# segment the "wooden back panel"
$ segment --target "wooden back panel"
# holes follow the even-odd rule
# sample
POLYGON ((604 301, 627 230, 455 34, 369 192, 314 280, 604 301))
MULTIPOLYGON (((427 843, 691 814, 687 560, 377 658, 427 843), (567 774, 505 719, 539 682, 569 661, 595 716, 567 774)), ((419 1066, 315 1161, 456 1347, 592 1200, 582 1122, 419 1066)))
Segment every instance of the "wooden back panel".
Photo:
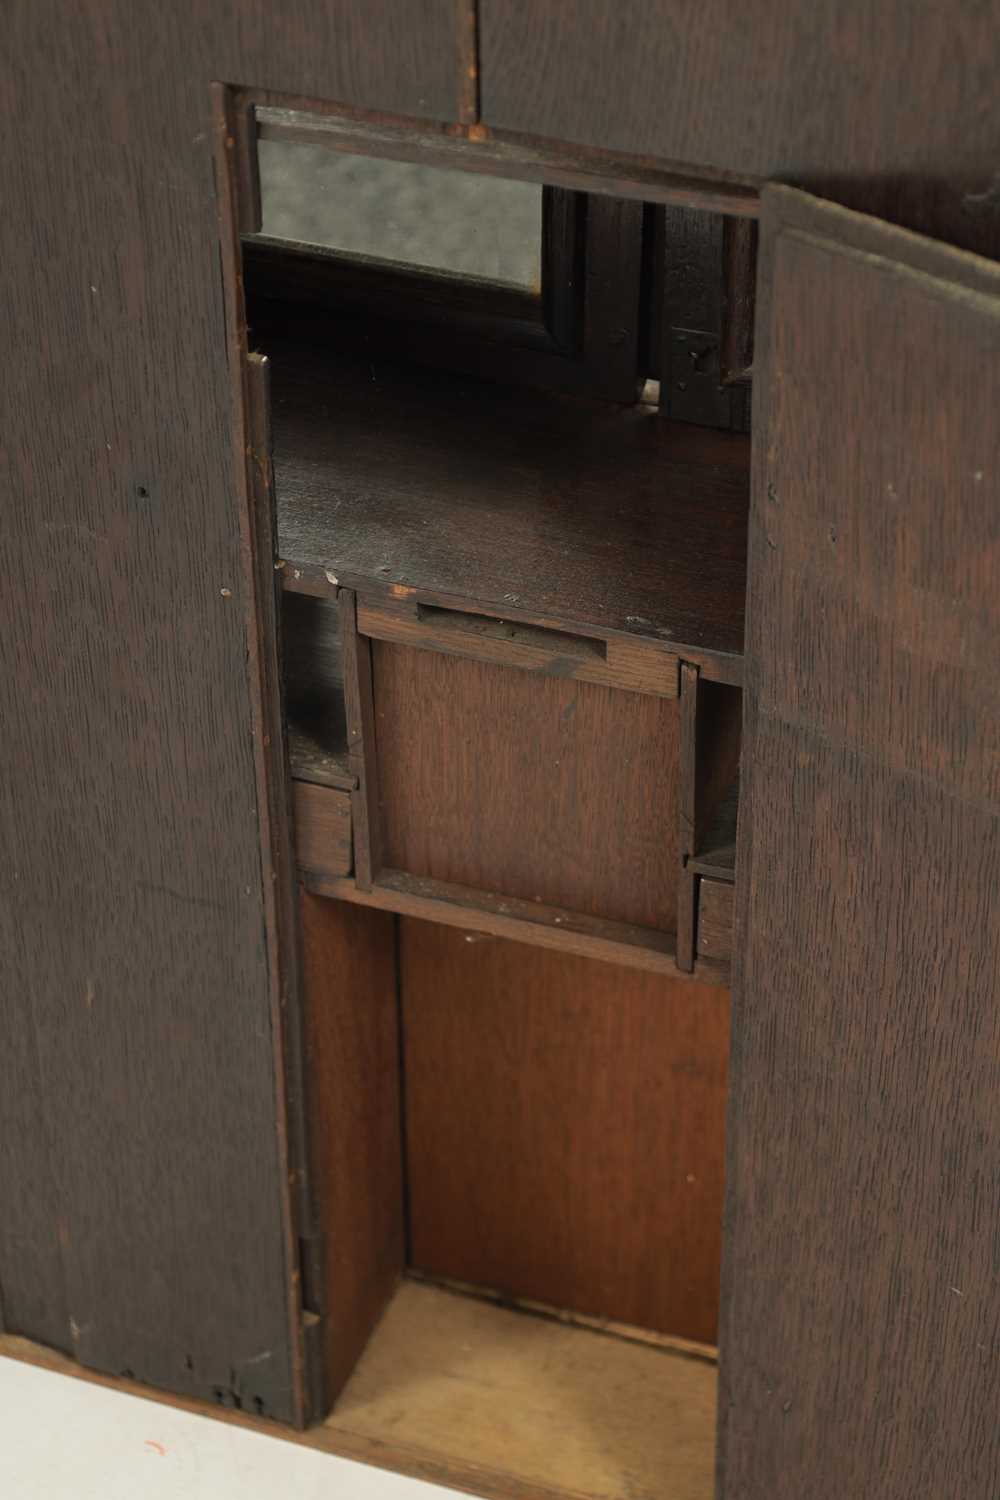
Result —
POLYGON ((411 1262, 422 1270, 698 1341, 714 1342, 717 1330, 729 991, 653 975, 401 918, 400 975, 402 997, 411 1262))

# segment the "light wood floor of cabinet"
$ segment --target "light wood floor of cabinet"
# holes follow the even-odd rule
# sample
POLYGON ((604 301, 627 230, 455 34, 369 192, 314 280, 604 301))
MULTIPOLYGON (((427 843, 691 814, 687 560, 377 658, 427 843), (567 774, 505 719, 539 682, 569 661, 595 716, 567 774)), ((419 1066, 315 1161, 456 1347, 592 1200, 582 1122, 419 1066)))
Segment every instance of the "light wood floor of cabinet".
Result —
POLYGON ((711 1361, 514 1310, 408 1279, 394 1297, 321 1434, 325 1446, 485 1494, 523 1497, 556 1494, 619 1500, 712 1500, 717 1369, 711 1361))

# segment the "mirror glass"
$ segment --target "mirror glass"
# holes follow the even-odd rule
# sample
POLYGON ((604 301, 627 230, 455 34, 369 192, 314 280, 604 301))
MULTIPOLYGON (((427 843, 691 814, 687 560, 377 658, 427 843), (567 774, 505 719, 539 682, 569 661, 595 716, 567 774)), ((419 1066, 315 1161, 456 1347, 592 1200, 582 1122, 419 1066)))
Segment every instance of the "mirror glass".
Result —
POLYGON ((262 231, 265 235, 412 266, 476 277, 538 293, 541 279, 542 187, 466 172, 331 151, 319 146, 261 139, 258 145, 263 217, 262 231))

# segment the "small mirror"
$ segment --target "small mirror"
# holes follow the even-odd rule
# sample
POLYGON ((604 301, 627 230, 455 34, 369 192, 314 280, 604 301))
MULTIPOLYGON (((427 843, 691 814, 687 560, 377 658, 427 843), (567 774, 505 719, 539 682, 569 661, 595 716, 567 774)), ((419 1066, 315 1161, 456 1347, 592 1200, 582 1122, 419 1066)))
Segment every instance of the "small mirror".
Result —
POLYGON ((541 285, 542 187, 465 172, 331 151, 315 146, 262 139, 258 146, 264 235, 275 238, 326 247, 350 254, 483 279, 538 293, 541 285))

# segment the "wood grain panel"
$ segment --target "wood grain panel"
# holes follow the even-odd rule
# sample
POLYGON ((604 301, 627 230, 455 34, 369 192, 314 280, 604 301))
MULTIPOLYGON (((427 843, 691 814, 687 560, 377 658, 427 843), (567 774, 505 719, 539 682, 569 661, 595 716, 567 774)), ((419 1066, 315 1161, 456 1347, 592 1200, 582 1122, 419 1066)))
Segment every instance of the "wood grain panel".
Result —
POLYGON ((400 925, 411 1259, 416 1268, 691 1339, 713 1343, 716 1331, 722 1200, 722 1167, 729 1010, 727 989, 677 981, 403 918, 400 925))
POLYGON ((653 0, 637 8, 600 0, 481 0, 481 104, 486 125, 545 136, 754 178, 780 178, 972 249, 995 254, 1000 243, 1000 197, 996 192, 1000 105, 994 83, 1000 64, 1000 34, 991 7, 972 0, 914 5, 907 0, 708 0, 653 0))
POLYGON ((303 893, 301 906, 305 981, 305 1028, 312 1178, 319 1242, 304 1259, 304 1270, 317 1272, 316 1284, 306 1286, 306 1303, 322 1317, 326 1407, 332 1403, 351 1372, 403 1269, 403 1201, 394 917, 303 893))
POLYGON ((729 961, 732 956, 734 912, 734 885, 729 882, 701 876, 697 883, 697 950, 700 955, 723 961, 729 961))
POLYGON ((299 869, 322 876, 339 877, 350 873, 353 861, 351 799, 350 792, 298 781, 294 787, 293 800, 296 856, 299 869))
POLYGON ((1000 1336, 1000 1010, 1000 712, 996 644, 1000 636, 1000 268, 778 188, 764 195, 762 311, 757 332, 764 398, 753 511, 746 749, 740 817, 737 962, 724 1297, 721 1455, 727 1500, 783 1500, 804 1495, 993 1500, 1000 1480, 1000 1374, 992 1353, 1000 1336))
POLYGON ((10 1328, 64 1345, 92 1366, 287 1418, 303 1412, 288 1305, 294 1282, 285 1197, 289 1165, 279 1131, 278 1002, 269 968, 252 720, 257 691, 248 673, 250 574, 242 549, 244 440, 235 435, 220 261, 210 88, 215 79, 454 119, 461 95, 454 0, 238 0, 233 4, 109 0, 95 6, 14 5, 5 12, 2 94, 20 141, 0 167, 2 257, 10 304, 3 338, 13 380, 3 419, 3 474, 13 502, 0 537, 0 671, 10 687, 0 730, 0 821, 5 829, 0 930, 5 969, 0 1054, 12 1070, 0 1164, 0 1278, 10 1328))
POLYGON ((377 641, 373 643, 377 738, 385 864, 392 869, 671 932, 676 920, 678 715, 678 702, 534 674, 377 641))

